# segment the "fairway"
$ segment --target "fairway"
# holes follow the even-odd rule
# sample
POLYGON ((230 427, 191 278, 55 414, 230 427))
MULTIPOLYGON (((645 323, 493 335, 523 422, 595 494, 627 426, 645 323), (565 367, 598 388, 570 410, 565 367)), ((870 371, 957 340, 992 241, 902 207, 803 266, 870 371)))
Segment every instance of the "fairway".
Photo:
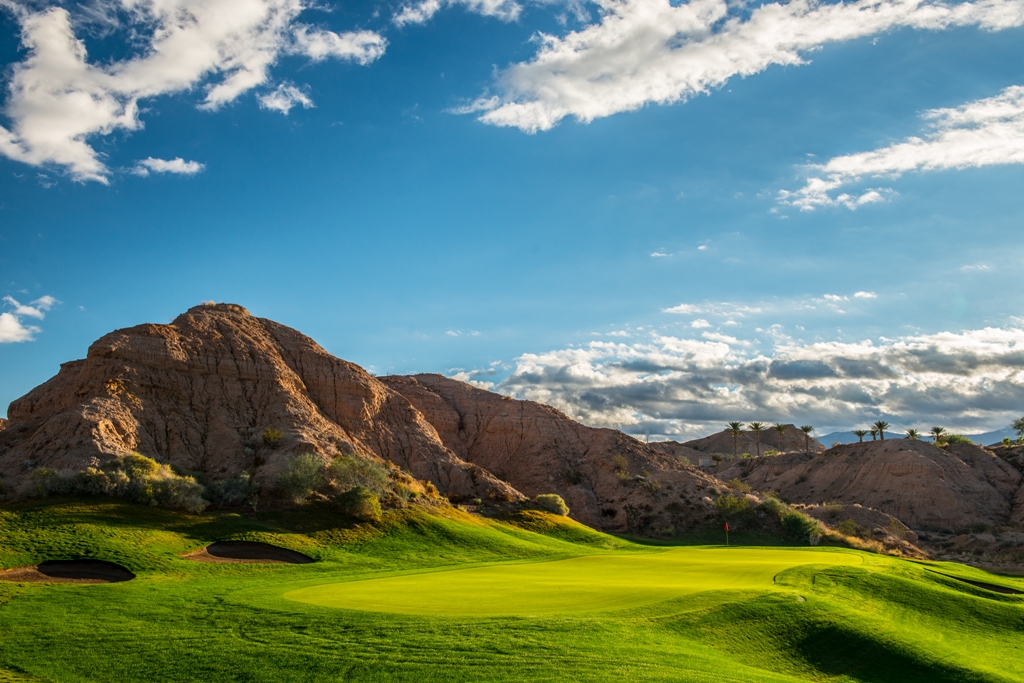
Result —
POLYGON ((283 597, 299 602, 354 610, 426 615, 472 616, 522 616, 621 609, 658 602, 683 595, 715 590, 769 589, 778 572, 801 565, 861 565, 862 557, 856 553, 824 549, 734 548, 678 548, 659 553, 588 556, 551 562, 520 564, 501 564, 457 570, 410 574, 386 578, 319 585, 290 591, 283 597))

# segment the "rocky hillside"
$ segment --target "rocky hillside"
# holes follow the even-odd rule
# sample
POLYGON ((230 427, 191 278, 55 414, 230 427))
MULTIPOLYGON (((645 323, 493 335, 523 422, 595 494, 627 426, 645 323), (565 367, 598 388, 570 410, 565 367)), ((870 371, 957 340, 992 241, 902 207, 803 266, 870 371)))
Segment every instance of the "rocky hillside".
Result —
POLYGON ((719 481, 676 458, 660 452, 616 430, 590 428, 576 422, 554 408, 529 401, 515 400, 437 375, 427 374, 409 377, 395 376, 380 378, 389 387, 407 397, 434 427, 444 444, 460 458, 492 472, 528 496, 551 492, 562 495, 576 519, 595 528, 636 533, 662 533, 681 531, 717 519, 708 494, 713 489, 727 489, 719 481))
POLYGON ((735 455, 764 453, 770 450, 777 450, 783 452, 819 452, 826 448, 815 439, 808 437, 794 425, 790 424, 781 437, 776 430, 769 428, 761 432, 759 439, 752 431, 743 431, 735 438, 726 430, 702 438, 681 443, 672 441, 660 442, 651 445, 664 452, 685 454, 682 448, 699 453, 705 456, 714 454, 735 455))
POLYGON ((323 454, 354 453, 395 463, 417 478, 432 481, 445 494, 467 497, 517 499, 521 495, 506 483, 461 459, 443 444, 433 426, 402 396, 357 366, 330 355, 308 337, 275 322, 254 317, 239 305, 223 304, 194 307, 168 325, 146 324, 110 333, 92 344, 85 359, 62 364, 59 374, 10 405, 8 427, 0 433, 0 476, 15 485, 36 467, 75 471, 134 450, 189 471, 206 473, 216 479, 251 470, 262 482, 272 482, 290 454, 307 451, 323 454), (280 440, 264 440, 267 429, 281 431, 280 440))
POLYGON ((1014 468, 990 452, 975 446, 953 445, 940 449, 929 443, 902 439, 843 445, 818 454, 799 453, 735 460, 719 468, 716 473, 722 480, 738 479, 758 490, 776 490, 790 502, 815 503, 830 501, 859 504, 893 515, 913 529, 934 530, 965 530, 971 527, 1009 525, 1020 514, 1014 499, 1021 487, 1022 475, 1014 468))

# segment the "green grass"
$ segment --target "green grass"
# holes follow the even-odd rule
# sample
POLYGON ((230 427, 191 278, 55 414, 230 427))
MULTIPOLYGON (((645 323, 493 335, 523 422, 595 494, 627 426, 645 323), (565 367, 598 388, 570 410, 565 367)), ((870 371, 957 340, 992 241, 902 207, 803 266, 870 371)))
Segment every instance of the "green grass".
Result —
POLYGON ((988 592, 928 570, 1024 589, 1024 581, 951 564, 931 565, 837 549, 667 547, 644 545, 600 534, 565 519, 537 513, 488 522, 452 510, 443 515, 417 510, 388 513, 381 525, 356 525, 324 508, 277 514, 189 516, 111 501, 71 500, 0 507, 0 567, 71 557, 93 557, 122 563, 139 576, 131 582, 103 585, 0 584, 0 682, 239 681, 870 681, 1024 681, 1024 598, 988 592), (177 557, 214 540, 262 540, 298 550, 319 560, 310 565, 231 565, 194 563, 177 557))

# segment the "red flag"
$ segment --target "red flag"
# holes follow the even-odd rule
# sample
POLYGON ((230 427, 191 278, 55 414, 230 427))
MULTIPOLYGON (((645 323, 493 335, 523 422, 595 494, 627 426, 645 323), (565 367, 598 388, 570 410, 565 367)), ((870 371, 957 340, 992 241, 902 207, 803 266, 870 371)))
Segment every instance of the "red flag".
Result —
POLYGON ((726 522, 724 526, 724 529, 727 533, 729 530, 729 526, 727 522, 726 522))

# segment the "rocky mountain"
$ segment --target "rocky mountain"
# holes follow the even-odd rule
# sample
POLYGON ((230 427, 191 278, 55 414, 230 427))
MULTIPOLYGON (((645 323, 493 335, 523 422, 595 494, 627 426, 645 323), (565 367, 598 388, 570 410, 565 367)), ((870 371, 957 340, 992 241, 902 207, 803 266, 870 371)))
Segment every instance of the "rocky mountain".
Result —
POLYGON ((989 451, 971 445, 951 445, 941 449, 927 442, 891 439, 839 446, 822 453, 797 453, 733 460, 716 469, 715 474, 723 480, 739 479, 757 490, 776 490, 788 501, 811 504, 832 501, 848 504, 856 503, 892 515, 914 530, 965 531, 973 527, 1001 527, 1020 521, 1022 502, 1019 498, 1023 476, 1013 466, 989 451))
POLYGON ((216 481, 249 471, 262 486, 271 488, 290 456, 309 451, 326 458, 345 452, 394 463, 418 479, 431 481, 454 502, 513 501, 543 493, 559 493, 567 500, 574 518, 596 528, 637 533, 672 533, 716 520, 710 490, 728 489, 711 477, 618 431, 588 428, 541 404, 514 400, 435 375, 377 378, 355 365, 332 356, 305 335, 272 321, 255 317, 238 305, 220 304, 194 307, 167 325, 146 324, 110 333, 91 345, 85 359, 62 364, 59 374, 10 405, 8 428, 0 432, 0 477, 16 487, 37 468, 77 471, 135 451, 216 481))
POLYGON ((0 433, 0 477, 16 484, 36 467, 78 470, 135 450, 189 471, 202 472, 218 479, 250 470, 264 483, 272 482, 290 455, 308 450, 326 456, 344 452, 394 462, 417 478, 433 481, 442 493, 466 497, 518 499, 521 495, 505 482, 461 459, 442 444, 435 429, 408 400, 354 364, 335 358, 306 336, 277 323, 252 316, 240 305, 222 304, 195 306, 168 325, 146 324, 112 332, 92 344, 85 359, 62 364, 59 374, 10 405, 8 427, 0 433), (279 438, 263 439, 268 430, 280 431, 279 438))
POLYGON ((687 456, 687 452, 683 449, 706 456, 715 454, 734 455, 764 453, 769 450, 776 450, 784 452, 806 451, 817 452, 824 450, 824 446, 814 438, 808 437, 793 424, 788 424, 785 432, 781 435, 774 429, 768 428, 761 432, 759 437, 752 431, 744 430, 735 439, 727 429, 706 437, 681 443, 673 441, 652 443, 651 446, 665 453, 687 456))
POLYGON ((462 459, 495 474, 529 497, 554 491, 564 498, 578 521, 600 529, 639 533, 681 531, 716 519, 708 493, 712 488, 727 488, 712 477, 617 430, 586 427, 553 408, 535 402, 515 400, 431 373, 408 377, 394 376, 381 378, 384 383, 407 398, 435 428, 443 443, 462 459))

